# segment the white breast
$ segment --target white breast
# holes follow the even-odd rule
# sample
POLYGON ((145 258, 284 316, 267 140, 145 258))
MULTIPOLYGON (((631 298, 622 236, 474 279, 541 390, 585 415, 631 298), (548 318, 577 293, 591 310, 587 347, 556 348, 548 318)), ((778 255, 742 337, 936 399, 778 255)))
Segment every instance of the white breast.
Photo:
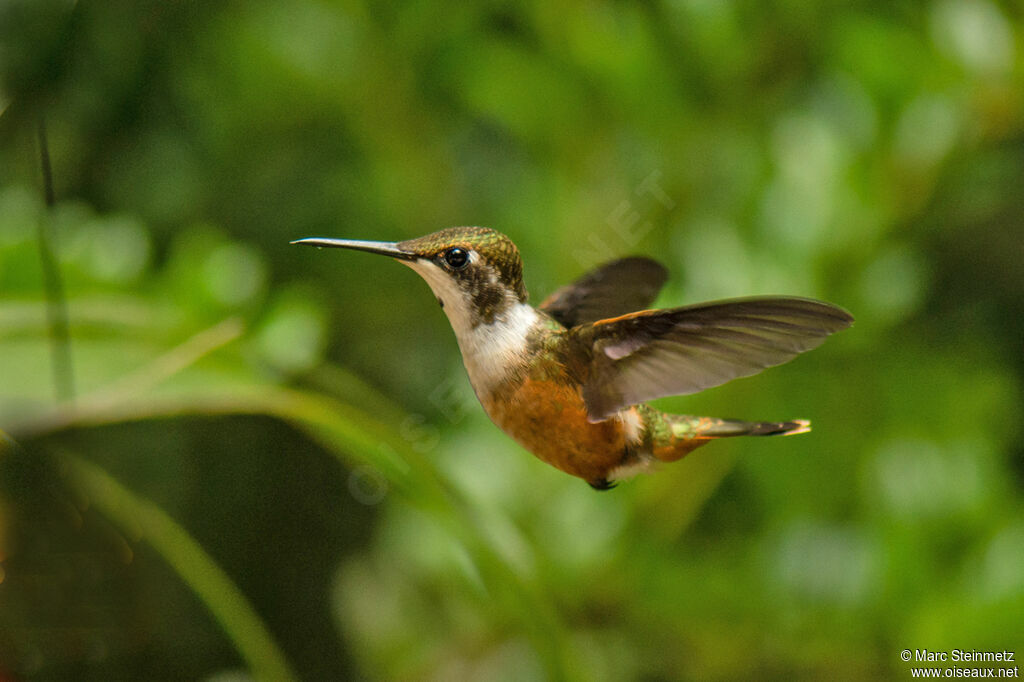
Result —
POLYGON ((464 336, 459 337, 460 350, 472 384, 479 391, 486 391, 494 388, 505 379, 508 368, 516 365, 524 353, 527 336, 539 317, 535 309, 527 304, 517 302, 504 313, 499 315, 492 324, 480 324, 464 336))
MULTIPOLYGON (((528 304, 512 299, 508 308, 497 316, 492 323, 473 326, 473 312, 458 285, 444 270, 428 260, 423 259, 414 261, 402 261, 420 274, 430 287, 436 297, 443 301, 443 308, 455 332, 470 380, 479 396, 495 387, 505 379, 507 368, 513 365, 524 349, 527 336, 532 326, 538 322, 539 316, 536 310, 528 304)), ((473 251, 470 257, 479 257, 473 251)))

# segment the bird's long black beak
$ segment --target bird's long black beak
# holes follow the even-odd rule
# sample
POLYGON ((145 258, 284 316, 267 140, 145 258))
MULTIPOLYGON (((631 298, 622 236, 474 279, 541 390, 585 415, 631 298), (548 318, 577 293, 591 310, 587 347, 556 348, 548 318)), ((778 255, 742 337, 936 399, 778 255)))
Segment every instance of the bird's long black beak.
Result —
POLYGON ((399 248, 398 244, 393 242, 383 242, 324 238, 306 238, 290 242, 292 244, 301 244, 319 247, 344 248, 383 255, 403 260, 414 260, 418 258, 417 254, 399 248))

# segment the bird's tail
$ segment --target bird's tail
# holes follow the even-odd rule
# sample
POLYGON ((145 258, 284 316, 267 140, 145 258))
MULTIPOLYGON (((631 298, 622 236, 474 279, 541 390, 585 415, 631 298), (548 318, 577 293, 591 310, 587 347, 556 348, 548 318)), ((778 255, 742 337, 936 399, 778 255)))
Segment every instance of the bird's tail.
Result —
MULTIPOLYGON (((783 422, 748 422, 744 421, 712 418, 698 418, 697 436, 707 438, 716 438, 748 435, 753 436, 792 435, 809 432, 811 429, 809 420, 795 420, 783 422)), ((694 419, 691 417, 683 417, 687 419, 694 419)))
POLYGON ((669 414, 648 408, 647 414, 643 414, 646 428, 645 437, 652 454, 659 460, 668 462, 680 459, 691 451, 713 439, 740 436, 759 436, 794 435, 811 431, 810 421, 804 420, 795 420, 783 422, 752 422, 737 420, 669 414))

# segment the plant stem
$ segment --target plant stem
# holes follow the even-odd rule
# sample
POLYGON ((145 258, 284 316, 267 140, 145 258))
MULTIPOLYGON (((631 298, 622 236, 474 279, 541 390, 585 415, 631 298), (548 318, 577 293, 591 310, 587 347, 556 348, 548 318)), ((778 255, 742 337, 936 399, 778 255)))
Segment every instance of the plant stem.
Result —
POLYGON ((231 640, 256 679, 271 682, 284 682, 297 679, 280 649, 245 596, 223 570, 187 531, 156 505, 128 490, 101 468, 79 457, 65 453, 64 458, 76 484, 80 486, 90 501, 130 536, 138 534, 156 550, 206 606, 231 640))
POLYGON ((74 397, 74 383, 70 341, 69 320, 66 295, 54 247, 55 238, 51 233, 52 214, 55 203, 55 194, 45 121, 41 116, 38 125, 38 137, 45 209, 39 221, 38 238, 46 299, 54 383, 57 399, 66 402, 74 397))

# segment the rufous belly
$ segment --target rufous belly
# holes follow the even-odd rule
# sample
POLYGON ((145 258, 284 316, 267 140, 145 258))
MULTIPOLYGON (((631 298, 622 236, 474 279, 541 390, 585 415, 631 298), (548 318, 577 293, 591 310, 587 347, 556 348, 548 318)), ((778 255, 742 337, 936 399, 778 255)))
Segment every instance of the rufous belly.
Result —
POLYGON ((591 482, 600 481, 608 477, 609 473, 628 459, 629 451, 623 422, 615 417, 598 423, 590 423, 579 388, 557 381, 527 378, 520 385, 502 390, 501 395, 482 399, 483 406, 493 422, 524 447, 542 460, 563 471, 591 482))

